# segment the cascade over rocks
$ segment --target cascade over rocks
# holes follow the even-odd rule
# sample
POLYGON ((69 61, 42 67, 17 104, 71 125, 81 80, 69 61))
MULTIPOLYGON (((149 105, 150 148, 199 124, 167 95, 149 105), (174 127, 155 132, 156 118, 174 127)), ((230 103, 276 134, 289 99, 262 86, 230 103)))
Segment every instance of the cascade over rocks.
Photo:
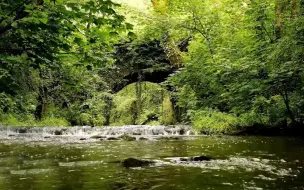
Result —
POLYGON ((191 135, 191 127, 187 126, 180 125, 174 126, 158 126, 136 125, 130 125, 132 126, 109 127, 91 127, 87 126, 81 127, 40 127, 26 128, 26 130, 19 130, 25 128, 23 127, 19 129, 15 127, 0 127, 0 139, 21 139, 29 141, 48 141, 73 142, 77 141, 88 142, 92 142, 104 140, 113 141, 123 140, 126 141, 133 141, 138 140, 142 141, 149 140, 162 140, 166 141, 177 140, 181 140, 185 138, 197 138, 191 135))

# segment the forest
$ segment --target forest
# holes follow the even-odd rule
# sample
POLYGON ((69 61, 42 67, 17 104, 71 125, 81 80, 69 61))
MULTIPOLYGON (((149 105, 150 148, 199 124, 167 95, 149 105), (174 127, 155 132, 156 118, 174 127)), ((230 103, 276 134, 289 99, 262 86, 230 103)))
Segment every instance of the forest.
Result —
POLYGON ((136 6, 125 0, 2 0, 0 4, 0 125, 7 126, 110 126, 135 125, 167 125, 184 124, 193 126, 200 134, 226 134, 265 129, 271 129, 271 133, 288 129, 303 130, 304 114, 304 0, 146 0, 142 6, 136 6))

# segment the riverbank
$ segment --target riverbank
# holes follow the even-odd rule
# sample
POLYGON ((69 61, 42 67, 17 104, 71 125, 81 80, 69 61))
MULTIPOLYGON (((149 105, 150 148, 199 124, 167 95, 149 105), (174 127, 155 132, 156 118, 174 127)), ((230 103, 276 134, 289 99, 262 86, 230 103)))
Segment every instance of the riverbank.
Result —
POLYGON ((255 125, 255 126, 246 127, 239 131, 231 133, 230 135, 237 136, 295 136, 304 137, 304 127, 303 125, 299 125, 279 126, 275 127, 259 125, 255 125))

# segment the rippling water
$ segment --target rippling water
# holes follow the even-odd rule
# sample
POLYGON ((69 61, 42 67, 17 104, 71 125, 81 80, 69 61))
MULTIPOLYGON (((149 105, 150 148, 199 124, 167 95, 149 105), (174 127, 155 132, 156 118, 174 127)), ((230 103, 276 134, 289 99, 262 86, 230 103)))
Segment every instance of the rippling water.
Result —
POLYGON ((22 190, 33 189, 54 190, 107 189, 111 190, 124 189, 195 189, 236 190, 240 189, 257 190, 268 189, 273 190, 304 189, 304 141, 299 139, 283 138, 236 137, 202 137, 195 140, 169 141, 141 141, 127 142, 123 141, 111 142, 107 141, 101 142, 72 143, 42 142, 26 142, 10 140, 0 140, 0 189, 7 190, 22 190), (116 162, 130 157, 164 161, 173 160, 177 157, 195 156, 206 155, 216 158, 214 161, 189 164, 187 163, 182 164, 170 162, 172 164, 129 169, 125 168, 120 164, 116 162))

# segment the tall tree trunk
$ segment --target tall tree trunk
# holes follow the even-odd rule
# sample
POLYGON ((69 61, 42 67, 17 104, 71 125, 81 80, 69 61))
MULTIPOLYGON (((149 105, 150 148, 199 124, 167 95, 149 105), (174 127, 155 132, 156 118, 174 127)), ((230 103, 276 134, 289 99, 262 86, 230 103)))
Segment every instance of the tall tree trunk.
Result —
MULTIPOLYGON (((137 113, 136 121, 139 117, 140 118, 142 107, 142 82, 143 78, 142 74, 143 75, 139 68, 138 69, 138 80, 136 84, 136 115, 137 113)), ((138 124, 137 122, 136 124, 138 124)))
POLYGON ((281 94, 282 98, 283 96, 284 103, 286 107, 286 109, 290 119, 291 119, 293 123, 296 123, 296 120, 294 115, 290 107, 290 103, 288 93, 287 91, 283 92, 281 94))
POLYGON ((297 17, 298 17, 299 13, 298 8, 299 8, 297 4, 298 0, 291 0, 291 18, 293 18, 293 19, 297 17))
MULTIPOLYGON (((38 97, 38 104, 36 108, 35 115, 36 119, 40 120, 44 118, 46 114, 47 110, 48 94, 48 90, 46 86, 41 82, 40 87, 39 85, 38 92, 39 96, 38 97)), ((39 75, 40 81, 42 81, 43 81, 43 72, 41 68, 39 70, 39 75)))
POLYGON ((275 5, 275 21, 276 19, 275 28, 275 32, 276 38, 277 40, 281 38, 282 32, 283 17, 284 9, 284 5, 283 0, 276 0, 275 5))

